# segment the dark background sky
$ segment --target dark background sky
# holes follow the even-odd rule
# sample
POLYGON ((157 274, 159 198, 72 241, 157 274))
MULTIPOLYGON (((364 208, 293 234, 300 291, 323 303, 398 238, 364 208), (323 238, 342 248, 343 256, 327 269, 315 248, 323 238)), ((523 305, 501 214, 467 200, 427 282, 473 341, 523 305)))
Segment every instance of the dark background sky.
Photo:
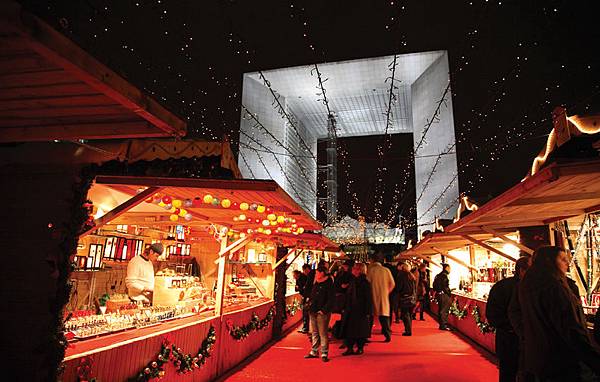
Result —
MULTIPOLYGON (((449 50, 461 190, 482 201, 505 190, 523 177, 532 159, 541 148, 551 127, 551 110, 558 105, 566 106, 569 115, 600 111, 600 29, 598 25, 598 1, 534 0, 496 1, 490 0, 438 1, 410 0, 348 2, 338 0, 301 2, 277 0, 269 1, 172 1, 162 0, 104 1, 100 0, 39 2, 28 0, 22 2, 106 64, 188 121, 190 135, 213 140, 229 134, 234 142, 240 118, 241 80, 244 72, 315 63, 433 50, 449 50)), ((352 186, 364 211, 373 211, 374 197, 369 179, 378 163, 375 150, 367 149, 370 137, 362 140, 345 140, 352 186)), ((404 138, 396 137, 385 161, 405 168, 409 146, 401 144, 404 138)), ((386 183, 381 199, 393 204, 395 180, 386 183)), ((415 202, 413 196, 401 195, 397 199, 404 202, 397 210, 407 210, 415 202)), ((342 197, 342 213, 353 213, 347 195, 342 197)), ((345 175, 340 175, 340 193, 347 189, 345 175)))

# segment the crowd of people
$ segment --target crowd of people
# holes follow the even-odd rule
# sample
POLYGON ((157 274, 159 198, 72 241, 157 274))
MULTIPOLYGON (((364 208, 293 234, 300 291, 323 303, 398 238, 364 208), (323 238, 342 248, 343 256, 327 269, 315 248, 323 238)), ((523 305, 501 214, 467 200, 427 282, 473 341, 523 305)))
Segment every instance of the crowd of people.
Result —
POLYGON ((332 313, 339 313, 341 318, 333 326, 333 335, 343 340, 343 356, 363 354, 365 345, 369 341, 375 317, 379 321, 384 342, 391 342, 392 320, 395 316, 395 323, 403 323, 404 329, 403 336, 412 336, 412 322, 419 313, 419 320, 424 320, 423 311, 427 306, 429 286, 425 263, 413 268, 409 263, 400 262, 396 264, 384 263, 382 254, 373 254, 369 264, 347 260, 334 272, 330 273, 329 264, 325 261, 320 261, 315 270, 305 263, 301 270, 293 271, 297 290, 303 298, 303 323, 300 332, 310 334, 312 346, 305 358, 320 358, 325 362, 329 362, 329 342, 328 331, 332 313))
MULTIPOLYGON (((494 328, 500 381, 550 382, 559 381, 600 381, 600 313, 596 314, 594 334, 588 330, 577 285, 567 274, 571 261, 569 253, 557 246, 544 246, 537 249, 533 256, 523 256, 516 261, 514 276, 498 281, 490 290, 485 316, 494 328)), ((329 361, 328 330, 332 312, 342 315, 333 327, 334 336, 343 339, 344 356, 364 354, 364 346, 368 344, 375 317, 379 321, 384 342, 391 342, 391 322, 404 324, 403 336, 412 336, 412 321, 418 318, 424 320, 423 312, 429 307, 429 282, 426 264, 421 263, 414 267, 409 262, 385 263, 380 255, 373 255, 369 265, 348 260, 331 275, 327 261, 321 261, 315 270, 307 265, 294 273, 297 289, 303 298, 303 325, 300 332, 310 334, 313 346, 305 358, 320 358, 325 362, 329 361)), ((439 309, 439 330, 452 330, 448 324, 448 316, 452 300, 449 280, 450 266, 442 263, 442 271, 434 277, 432 286, 439 309)))

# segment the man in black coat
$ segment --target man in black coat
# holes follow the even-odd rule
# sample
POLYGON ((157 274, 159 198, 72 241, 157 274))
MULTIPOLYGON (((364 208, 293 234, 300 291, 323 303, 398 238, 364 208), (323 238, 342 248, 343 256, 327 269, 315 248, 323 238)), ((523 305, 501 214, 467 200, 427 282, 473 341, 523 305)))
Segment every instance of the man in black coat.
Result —
POLYGON ((451 304, 451 290, 449 286, 449 280, 448 276, 450 272, 450 264, 442 264, 442 271, 434 277, 433 287, 436 293, 436 298, 438 303, 439 315, 439 330, 451 330, 448 326, 448 317, 451 304))
POLYGON ((316 270, 313 284, 311 288, 309 303, 309 308, 310 326, 312 341, 312 349, 304 358, 316 358, 320 348, 322 362, 329 362, 328 353, 329 348, 328 337, 328 328, 331 315, 335 301, 335 295, 333 281, 329 275, 328 270, 324 265, 320 265, 316 270))
POLYGON ((361 263, 353 264, 352 271, 352 278, 346 292, 346 297, 342 319, 342 336, 347 349, 342 355, 363 354, 363 348, 366 341, 371 335, 371 317, 373 310, 372 292, 370 284, 366 277, 366 265, 361 263), (355 344, 358 346, 355 352, 353 348, 355 344))
POLYGON ((496 352, 499 362, 499 382, 513 382, 517 379, 519 360, 519 339, 508 317, 508 310, 512 297, 519 282, 523 277, 531 264, 531 259, 528 255, 517 260, 515 267, 515 275, 497 282, 490 290, 486 308, 486 316, 490 324, 496 328, 496 335, 495 339, 496 347, 496 352))

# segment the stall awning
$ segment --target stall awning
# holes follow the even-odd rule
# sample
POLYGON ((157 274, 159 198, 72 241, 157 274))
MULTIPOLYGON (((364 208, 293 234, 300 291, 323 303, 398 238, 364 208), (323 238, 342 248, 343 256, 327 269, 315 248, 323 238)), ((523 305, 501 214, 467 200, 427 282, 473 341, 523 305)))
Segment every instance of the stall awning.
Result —
MULTIPOLYGON (((90 196, 97 206, 105 211, 111 211, 130 200, 141 192, 149 193, 150 198, 154 192, 174 199, 195 201, 192 206, 184 207, 192 216, 192 220, 181 223, 193 226, 205 226, 212 223, 243 232, 249 229, 258 232, 258 228, 269 229, 274 235, 277 228, 302 227, 302 231, 320 230, 322 226, 305 211, 273 180, 232 180, 142 177, 107 176, 98 176, 90 192, 90 196), (287 218, 285 223, 264 226, 264 222, 270 213, 287 218), (224 207, 220 204, 203 203, 204 198, 208 195, 221 201, 225 199, 229 201, 228 207, 224 207), (240 209, 242 203, 265 206, 265 212, 250 209, 244 210, 240 209), (239 215, 244 215, 247 220, 240 220, 239 215)), ((170 219, 171 213, 155 203, 145 201, 146 197, 127 206, 127 220, 118 224, 174 224, 170 219)), ((292 235, 298 239, 304 239, 304 233, 292 235)), ((313 237, 307 234, 307 239, 313 237)))
POLYGON ((600 210, 600 159, 564 163, 553 163, 523 181, 451 225, 445 227, 445 232, 459 235, 479 233, 485 233, 486 229, 505 230, 528 226, 544 225, 571 217, 593 212, 600 210))
POLYGON ((61 140, 147 137, 184 136, 186 132, 186 123, 90 55, 73 42, 40 19, 24 10, 18 3, 4 0, 0 5, 0 142, 19 142, 61 140))

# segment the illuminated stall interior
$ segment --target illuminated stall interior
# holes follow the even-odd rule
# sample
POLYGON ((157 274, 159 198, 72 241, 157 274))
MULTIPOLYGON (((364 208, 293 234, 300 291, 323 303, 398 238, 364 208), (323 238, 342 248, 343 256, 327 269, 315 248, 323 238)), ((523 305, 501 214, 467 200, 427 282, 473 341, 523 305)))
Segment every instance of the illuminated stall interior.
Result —
POLYGON ((80 339, 130 328, 146 326, 177 318, 195 320, 241 309, 271 300, 274 294, 274 272, 278 245, 296 245, 297 241, 314 245, 310 240, 303 241, 304 237, 318 236, 304 231, 320 229, 320 225, 304 211, 273 181, 220 180, 98 176, 88 194, 91 214, 88 227, 81 235, 75 260, 76 269, 72 277, 73 288, 67 311, 69 317, 66 327, 71 336, 80 339), (155 282, 151 305, 136 303, 129 298, 125 282, 128 262, 143 252, 145 247, 158 241, 165 249, 154 264, 155 282))

